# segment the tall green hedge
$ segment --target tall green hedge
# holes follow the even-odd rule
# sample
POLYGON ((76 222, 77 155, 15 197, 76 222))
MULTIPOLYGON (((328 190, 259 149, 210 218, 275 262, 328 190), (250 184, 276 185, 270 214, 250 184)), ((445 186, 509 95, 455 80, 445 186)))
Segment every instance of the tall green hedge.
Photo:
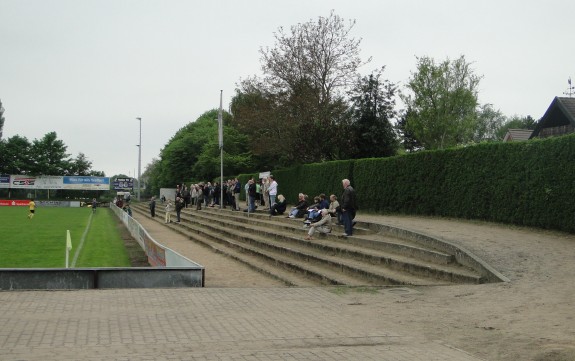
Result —
POLYGON ((357 192, 360 210, 382 213, 395 213, 444 216, 484 220, 575 232, 575 135, 511 143, 487 143, 460 148, 437 151, 427 151, 387 158, 379 158, 329 162, 305 165, 273 171, 279 186, 279 191, 293 204, 300 192, 313 196, 323 193, 340 195, 342 191, 341 180, 348 177, 357 192))

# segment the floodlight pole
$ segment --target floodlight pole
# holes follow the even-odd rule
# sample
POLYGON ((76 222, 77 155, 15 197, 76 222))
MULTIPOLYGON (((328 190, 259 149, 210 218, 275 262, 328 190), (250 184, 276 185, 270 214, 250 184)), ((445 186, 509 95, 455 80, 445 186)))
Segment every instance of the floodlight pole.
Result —
POLYGON ((141 177, 141 117, 137 117, 136 119, 139 120, 139 144, 137 145, 139 149, 138 150, 138 180, 137 197, 138 201, 141 201, 140 194, 141 185, 140 181, 141 177))
POLYGON ((222 98, 223 90, 220 90, 220 106, 218 116, 218 136, 220 152, 220 203, 219 208, 222 209, 223 207, 223 183, 224 179, 223 172, 223 125, 222 102, 222 98))

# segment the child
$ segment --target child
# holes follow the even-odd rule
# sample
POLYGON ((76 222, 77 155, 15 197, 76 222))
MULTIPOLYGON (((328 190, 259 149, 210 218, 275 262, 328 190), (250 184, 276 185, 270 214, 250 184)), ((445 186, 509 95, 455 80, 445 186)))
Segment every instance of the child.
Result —
POLYGON ((171 211, 173 211, 173 206, 171 200, 168 200, 168 202, 166 206, 165 207, 165 222, 166 224, 171 223, 171 211))

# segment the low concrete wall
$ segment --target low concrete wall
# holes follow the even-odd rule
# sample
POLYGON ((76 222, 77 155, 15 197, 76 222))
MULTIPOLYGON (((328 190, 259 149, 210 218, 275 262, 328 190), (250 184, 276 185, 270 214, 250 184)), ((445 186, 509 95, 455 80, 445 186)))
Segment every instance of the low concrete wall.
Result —
POLYGON ((157 268, 147 267, 145 268, 90 268, 56 269, 52 268, 44 269, 0 269, 0 290, 58 290, 91 289, 136 288, 168 288, 191 287, 204 287, 204 267, 191 267, 157 268))

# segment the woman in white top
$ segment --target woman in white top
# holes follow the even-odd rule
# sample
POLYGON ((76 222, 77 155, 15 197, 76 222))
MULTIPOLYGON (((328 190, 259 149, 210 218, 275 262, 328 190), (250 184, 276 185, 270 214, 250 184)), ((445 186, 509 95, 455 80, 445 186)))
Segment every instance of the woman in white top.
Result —
POLYGON ((269 203, 270 207, 274 205, 275 203, 276 198, 278 190, 278 184, 275 180, 273 176, 270 175, 268 179, 269 183, 268 191, 269 195, 269 203))

